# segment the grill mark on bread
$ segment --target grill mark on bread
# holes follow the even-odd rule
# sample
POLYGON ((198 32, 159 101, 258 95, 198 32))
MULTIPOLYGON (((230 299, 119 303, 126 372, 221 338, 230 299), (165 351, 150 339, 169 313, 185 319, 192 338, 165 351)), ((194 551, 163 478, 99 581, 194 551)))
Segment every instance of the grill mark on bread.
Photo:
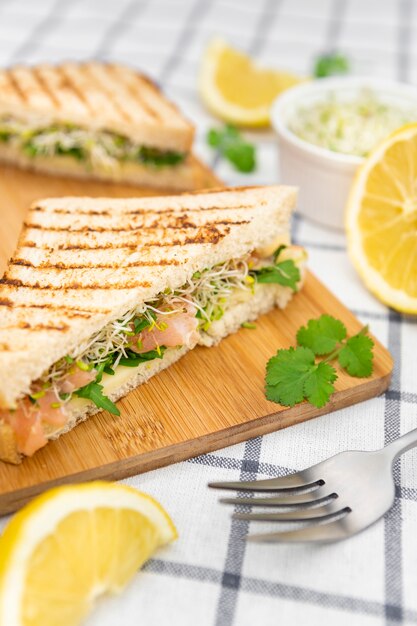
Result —
POLYGON ((6 326, 2 327, 2 330, 22 329, 32 331, 38 331, 49 330, 61 332, 66 332, 69 328, 68 324, 63 323, 55 325, 53 324, 46 324, 40 323, 32 325, 28 322, 22 321, 14 325, 6 326))
MULTIPOLYGON (((110 216, 115 215, 111 209, 96 210, 98 209, 86 210, 76 206, 70 209, 58 207, 45 207, 41 205, 30 206, 30 212, 38 212, 46 214, 59 214, 79 216, 87 215, 110 216)), ((161 216, 170 215, 176 213, 184 214, 184 210, 188 214, 215 211, 222 211, 233 210, 233 211, 254 209, 254 204, 243 204, 234 207, 212 205, 208 207, 181 209, 173 207, 168 207, 158 212, 161 216)), ((132 215, 142 215, 155 214, 155 208, 144 208, 138 207, 130 210, 123 210, 120 214, 121 216, 132 215)))
MULTIPOLYGON (((153 239, 146 241, 135 239, 131 241, 127 240, 119 243, 111 241, 103 242, 98 241, 91 244, 87 241, 83 242, 79 241, 75 243, 63 243, 52 245, 46 243, 42 243, 26 239, 20 240, 20 247, 34 248, 41 249, 52 252, 56 250, 60 251, 67 250, 81 251, 85 250, 107 250, 114 249, 131 251, 140 248, 167 248, 180 247, 184 245, 205 244, 214 244, 230 232, 230 225, 222 224, 225 228, 221 231, 215 227, 208 228, 204 227, 194 236, 185 236, 181 238, 176 237, 169 240, 163 240, 153 239)), ((242 221, 241 224, 246 224, 246 221, 242 221)), ((81 231, 83 235, 85 231, 81 231)))
POLYGON ((189 259, 185 259, 181 262, 175 259, 160 259, 153 261, 143 260, 127 263, 120 262, 108 263, 87 263, 83 264, 71 263, 67 264, 63 262, 51 263, 45 261, 37 265, 26 259, 12 259, 8 266, 20 266, 31 267, 37 270, 50 269, 72 270, 73 269, 112 269, 135 267, 177 266, 181 264, 186 263, 189 259))
MULTIPOLYGON (((204 195, 220 193, 222 194, 233 193, 249 190, 254 190, 262 188, 258 185, 251 185, 247 186, 240 186, 237 188, 229 187, 231 188, 220 187, 216 187, 208 189, 181 192, 177 195, 184 196, 190 196, 204 194, 204 195)), ((258 205, 263 206, 266 204, 266 200, 260 199, 257 203, 258 205)))
POLYGON ((124 121, 130 124, 134 122, 128 112, 124 109, 113 95, 112 90, 107 89, 107 87, 104 82, 100 81, 93 71, 92 72, 89 63, 85 63, 80 66, 80 70, 83 70, 90 82, 96 87, 97 91, 101 92, 108 100, 110 104, 120 117, 124 121))
MULTIPOLYGON (((159 86, 153 79, 146 75, 134 71, 134 80, 140 90, 141 83, 145 83, 157 97, 163 97, 162 89, 159 86)), ((169 100, 165 100, 164 105, 170 110, 170 114, 180 115, 179 109, 173 102, 169 100)), ((189 126, 191 124, 185 119, 181 121, 189 126)), ((161 120, 165 118, 166 113, 167 112, 163 111, 161 120)), ((169 115, 169 113, 166 114, 169 115)))
POLYGON ((35 304, 29 303, 22 303, 14 302, 7 298, 2 298, 0 301, 0 306, 15 309, 36 309, 58 311, 62 313, 67 317, 83 317, 88 318, 95 314, 101 314, 105 315, 111 313, 111 309, 102 309, 95 307, 84 308, 76 307, 72 307, 68 305, 54 305, 50 303, 35 304))
MULTIPOLYGON (((107 71, 111 72, 117 80, 122 81, 124 86, 126 90, 135 101, 140 104, 141 108, 152 118, 158 121, 163 121, 161 116, 146 102, 140 97, 140 93, 135 89, 131 87, 133 86, 127 81, 123 80, 123 78, 119 75, 115 66, 111 64, 107 64, 106 67, 107 71)), ((145 83, 145 77, 144 80, 145 83)))
POLYGON ((39 86, 48 97, 50 100, 54 108, 58 109, 62 108, 61 107, 60 103, 40 72, 38 67, 34 66, 32 69, 33 76, 37 81, 39 86))
POLYGON ((10 72, 6 72, 6 75, 12 88, 15 92, 19 99, 25 103, 27 103, 27 97, 25 92, 20 85, 18 80, 13 71, 13 70, 8 71, 10 72))
POLYGON ((30 207, 30 212, 38 212, 50 214, 78 215, 95 216, 107 216, 112 215, 111 210, 101 210, 103 211, 95 210, 79 210, 59 209, 61 208, 53 209, 45 209, 45 207, 38 206, 30 207))
POLYGON ((87 97, 85 98, 84 94, 72 80, 70 75, 63 66, 59 65, 55 67, 55 71, 61 79, 61 85, 71 91, 86 108, 90 114, 94 115, 94 111, 89 102, 87 97))
POLYGON ((10 278, 6 275, 0 279, 0 284, 16 287, 22 287, 34 290, 36 289, 53 291, 57 290, 61 291, 74 290, 109 290, 113 289, 118 290, 132 289, 140 287, 147 288, 151 287, 151 283, 147 281, 133 281, 109 284, 105 284, 97 282, 92 282, 86 285, 78 282, 68 283, 64 285, 56 285, 49 283, 41 286, 38 282, 33 283, 28 283, 20 279, 10 278))
MULTIPOLYGON (((77 228, 72 228, 69 226, 45 226, 41 224, 28 222, 24 222, 24 226, 28 229, 40 230, 46 232, 63 232, 74 233, 81 232, 104 233, 108 232, 123 233, 136 232, 144 230, 148 232, 153 229, 161 229, 161 225, 160 220, 156 220, 147 225, 142 224, 119 227, 108 227, 102 226, 92 227, 86 224, 82 225, 77 228)), ((204 227, 208 229, 219 226, 234 226, 248 224, 249 220, 230 220, 226 219, 213 221, 200 226, 188 218, 188 216, 178 216, 174 224, 167 224, 163 226, 163 230, 179 230, 183 229, 204 227)))

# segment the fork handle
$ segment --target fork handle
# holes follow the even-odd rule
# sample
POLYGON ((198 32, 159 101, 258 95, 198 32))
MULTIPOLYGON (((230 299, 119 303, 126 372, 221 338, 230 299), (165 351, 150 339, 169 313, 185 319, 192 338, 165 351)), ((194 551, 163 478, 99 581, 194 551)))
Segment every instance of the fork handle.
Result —
POLYGON ((407 451, 417 446, 417 428, 410 431, 389 444, 383 449, 392 455, 392 463, 401 455, 407 451))

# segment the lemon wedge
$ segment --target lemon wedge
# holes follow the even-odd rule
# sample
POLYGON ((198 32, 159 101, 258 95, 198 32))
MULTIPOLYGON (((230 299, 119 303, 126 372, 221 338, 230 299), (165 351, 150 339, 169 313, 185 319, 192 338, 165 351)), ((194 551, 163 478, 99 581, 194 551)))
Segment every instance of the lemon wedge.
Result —
POLYGON ((372 152, 358 171, 347 203, 346 222, 349 252, 353 262, 366 285, 381 301, 397 310, 409 313, 417 313, 417 124, 409 124, 397 130, 380 143, 372 152))
POLYGON ((223 120, 240 126, 257 127, 269 125, 271 104, 280 93, 290 87, 301 82, 300 78, 290 73, 261 68, 246 55, 239 51, 229 46, 222 39, 214 39, 208 46, 203 57, 199 77, 199 89, 203 101, 212 112, 223 120))
POLYGON ((9 524, 0 540, 0 626, 77 626, 92 608, 96 599, 103 594, 120 592, 137 570, 157 548, 175 539, 178 534, 166 511, 152 498, 127 486, 103 482, 93 482, 88 484, 59 487, 43 494, 20 511, 9 524))

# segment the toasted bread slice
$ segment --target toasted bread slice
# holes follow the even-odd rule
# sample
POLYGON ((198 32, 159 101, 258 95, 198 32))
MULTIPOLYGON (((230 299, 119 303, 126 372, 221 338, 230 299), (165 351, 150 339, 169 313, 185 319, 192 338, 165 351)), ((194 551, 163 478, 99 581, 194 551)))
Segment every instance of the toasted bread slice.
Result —
POLYGON ((57 123, 69 123, 93 130, 105 129, 128 137, 139 144, 162 149, 188 152, 193 144, 194 126, 184 118, 173 103, 167 100, 156 85, 147 77, 128 67, 92 61, 87 63, 64 63, 59 65, 17 66, 0 71, 0 116, 10 115, 35 126, 57 123))
POLYGON ((162 93, 150 79, 134 70, 120 65, 92 61, 84 63, 65 63, 58 65, 17 66, 0 71, 0 161, 23 168, 80 178, 95 178, 112 181, 121 181, 137 185, 177 190, 193 190, 200 187, 199 172, 191 153, 195 128, 162 93))
MULTIPOLYGON (((289 220, 297 192, 291 187, 275 186, 219 190, 159 198, 120 199, 64 198, 42 200, 32 205, 24 226, 17 249, 0 284, 0 408, 10 409, 52 365, 114 320, 118 320, 128 311, 164 292, 178 289, 199 272, 232 259, 238 259, 255 250, 272 250, 278 242, 289 241, 289 220)), ((252 300, 236 304, 197 341, 205 345, 212 345, 247 321, 276 305, 285 306, 292 293, 291 289, 277 285, 259 285, 252 300)), ((163 357, 138 368, 121 368, 124 379, 108 376, 108 395, 113 401, 177 359, 193 346, 167 349, 163 357)), ((71 416, 66 425, 48 432, 48 438, 56 437, 98 409, 85 399, 71 401, 71 416)))

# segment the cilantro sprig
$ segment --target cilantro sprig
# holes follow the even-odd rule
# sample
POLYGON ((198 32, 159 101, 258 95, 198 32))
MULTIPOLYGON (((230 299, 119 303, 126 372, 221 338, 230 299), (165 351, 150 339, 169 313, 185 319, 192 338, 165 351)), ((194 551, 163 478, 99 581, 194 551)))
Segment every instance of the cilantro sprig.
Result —
POLYGON ((213 128, 208 131, 207 138, 208 145, 218 150, 218 153, 225 158, 239 171, 245 173, 251 173, 256 167, 256 153, 255 146, 244 139, 238 129, 232 125, 228 124, 221 128, 213 128))
POLYGON ((321 78, 336 75, 344 75, 350 73, 350 63, 348 58, 339 52, 331 52, 333 53, 324 54, 318 57, 315 62, 313 73, 315 78, 321 78))
POLYGON ((369 335, 367 325, 355 335, 348 337, 345 325, 339 320, 329 315, 323 315, 317 319, 312 319, 296 333, 298 346, 280 350, 268 361, 266 371, 266 397, 270 400, 286 406, 293 406, 305 400, 319 408, 327 404, 335 389, 334 384, 338 377, 337 371, 331 363, 337 360, 340 367, 346 370, 348 374, 354 377, 369 377, 373 370, 373 341, 369 335))

